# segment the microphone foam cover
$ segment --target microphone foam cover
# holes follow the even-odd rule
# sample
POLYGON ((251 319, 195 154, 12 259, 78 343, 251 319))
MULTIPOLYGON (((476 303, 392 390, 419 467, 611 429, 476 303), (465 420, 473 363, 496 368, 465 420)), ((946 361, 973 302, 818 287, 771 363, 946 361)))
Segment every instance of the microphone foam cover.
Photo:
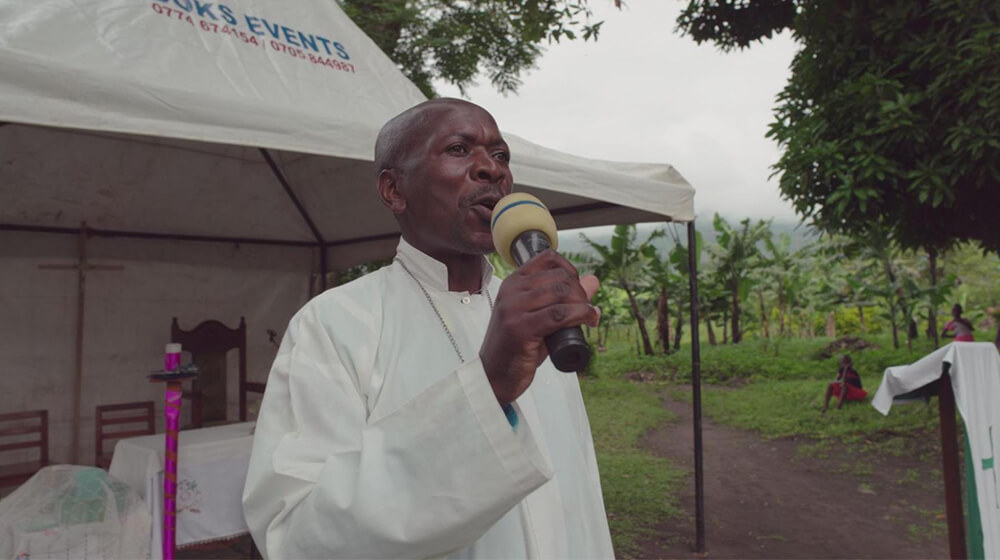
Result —
POLYGON ((493 209, 491 221, 492 236, 497 252, 505 262, 512 266, 517 266, 511 254, 511 246, 517 237, 526 231, 535 230, 541 231, 548 237, 553 250, 558 249, 558 241, 557 230, 554 220, 546 207, 535 197, 526 193, 511 193, 500 200, 493 209))

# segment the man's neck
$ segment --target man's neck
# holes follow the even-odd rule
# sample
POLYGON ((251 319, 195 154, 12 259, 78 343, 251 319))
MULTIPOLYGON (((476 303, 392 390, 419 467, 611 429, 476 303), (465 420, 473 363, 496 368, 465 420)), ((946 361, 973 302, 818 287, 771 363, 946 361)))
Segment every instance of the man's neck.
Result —
POLYGON ((478 293, 482 287, 483 273, 483 256, 472 253, 464 253, 442 250, 430 250, 422 246, 421 242, 416 239, 411 239, 404 235, 404 239, 413 247, 430 257, 445 265, 447 269, 448 291, 478 293))
POLYGON ((459 254, 446 257, 438 256, 434 257, 447 266, 448 272, 448 283, 449 291, 458 292, 466 291, 472 293, 478 292, 481 287, 483 274, 482 261, 483 257, 479 255, 459 254))

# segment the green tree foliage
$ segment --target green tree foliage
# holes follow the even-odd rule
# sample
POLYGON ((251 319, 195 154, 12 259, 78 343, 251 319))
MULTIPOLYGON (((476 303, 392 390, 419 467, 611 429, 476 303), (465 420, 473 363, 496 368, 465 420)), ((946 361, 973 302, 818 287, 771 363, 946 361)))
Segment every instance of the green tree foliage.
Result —
POLYGON ((780 96, 769 134, 785 151, 776 166, 783 195, 791 200, 798 212, 826 231, 850 234, 873 227, 886 227, 901 247, 946 248, 956 241, 972 240, 992 251, 1000 251, 1000 229, 995 226, 1000 200, 1000 25, 1000 3, 993 0, 887 0, 881 3, 862 0, 779 0, 759 2, 692 0, 678 21, 680 30, 700 41, 710 41, 724 48, 741 47, 788 27, 803 47, 793 60, 791 78, 780 96))
MULTIPOLYGON (((797 298, 805 281, 804 274, 805 260, 811 255, 812 247, 808 246, 797 250, 791 250, 791 237, 786 233, 782 233, 777 241, 769 234, 763 238, 765 250, 762 254, 762 272, 774 295, 778 318, 778 336, 784 336, 789 334, 789 324, 788 320, 790 308, 798 303, 797 298)), ((767 321, 766 315, 762 320, 767 321)))
POLYGON ((638 295, 649 283, 648 273, 651 254, 656 255, 652 242, 664 236, 664 230, 655 230, 644 242, 637 244, 637 232, 634 224, 616 226, 609 245, 605 246, 591 240, 584 234, 580 234, 581 239, 598 254, 599 258, 595 271, 598 277, 607 282, 612 282, 626 292, 632 314, 636 322, 642 339, 643 351, 647 356, 654 353, 646 325, 644 314, 640 308, 638 295))
POLYGON ((669 258, 661 258, 653 245, 647 245, 647 256, 649 260, 649 272, 651 280, 657 291, 657 338, 664 353, 670 353, 671 349, 670 324, 670 301, 671 295, 676 293, 683 280, 672 267, 669 258))
MULTIPOLYGON (((672 351, 679 350, 683 332, 685 310, 690 313, 689 304, 690 298, 689 285, 690 271, 688 246, 682 241, 679 229, 675 224, 669 229, 674 245, 666 259, 662 261, 661 269, 666 270, 666 278, 662 277, 664 273, 653 266, 654 278, 658 278, 658 282, 672 288, 677 295, 674 299, 676 303, 676 323, 674 334, 672 351)), ((703 245, 703 235, 695 230, 695 238, 694 255, 695 263, 700 263, 703 245)), ((699 286, 705 281, 706 275, 700 266, 696 269, 699 286)), ((703 301, 704 289, 700 288, 699 300, 703 301)), ((708 329, 711 334, 711 322, 707 320, 708 329)), ((668 354, 668 346, 663 345, 664 352, 668 354)), ((664 318, 669 321, 669 316, 664 318)))
POLYGON ((741 301, 747 298, 751 283, 751 271, 761 265, 761 254, 758 244, 770 235, 770 223, 759 220, 754 224, 748 219, 742 220, 737 228, 733 227, 723 218, 716 213, 713 220, 713 226, 716 232, 716 245, 710 249, 713 258, 716 262, 715 270, 721 282, 728 290, 731 302, 732 342, 739 343, 742 339, 742 330, 740 322, 742 308, 741 301))
POLYGON ((797 1, 789 0, 691 0, 677 19, 678 30, 690 36, 699 44, 706 41, 713 42, 724 50, 748 47, 754 41, 762 41, 787 28, 791 27, 795 17, 797 1))
POLYGON ((431 81, 438 79, 454 84, 464 93, 482 71, 496 89, 503 93, 515 92, 521 84, 520 75, 532 67, 542 52, 542 43, 578 38, 597 39, 602 22, 591 22, 591 12, 585 0, 337 0, 345 12, 400 68, 428 97, 435 97, 431 81))

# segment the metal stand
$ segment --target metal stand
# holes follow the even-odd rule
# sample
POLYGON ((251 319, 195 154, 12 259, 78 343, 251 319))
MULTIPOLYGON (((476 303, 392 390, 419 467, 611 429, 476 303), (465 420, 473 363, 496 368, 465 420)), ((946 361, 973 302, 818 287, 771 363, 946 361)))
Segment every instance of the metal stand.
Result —
POLYGON ((967 559, 958 457, 957 432, 955 402, 950 373, 949 372, 951 364, 944 362, 942 375, 938 382, 939 408, 942 451, 942 468, 945 490, 946 513, 948 528, 950 559, 967 559))
POLYGON ((162 376, 149 378, 151 382, 165 383, 165 424, 166 428, 165 439, 164 472, 164 500, 163 505, 164 511, 162 532, 163 560, 173 560, 176 547, 176 506, 179 424, 182 405, 182 382, 195 378, 196 374, 175 374, 166 379, 162 376))

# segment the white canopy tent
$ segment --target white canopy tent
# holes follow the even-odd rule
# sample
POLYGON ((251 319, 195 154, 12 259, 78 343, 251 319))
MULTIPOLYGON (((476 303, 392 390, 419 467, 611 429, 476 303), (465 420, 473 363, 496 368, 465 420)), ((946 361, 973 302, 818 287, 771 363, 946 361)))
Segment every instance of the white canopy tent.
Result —
MULTIPOLYGON (((315 274, 392 255, 399 234, 395 223, 374 195, 373 146, 378 129, 389 118, 425 98, 339 9, 335 1, 274 3, 261 0, 226 0, 225 4, 180 0, 15 0, 0 4, 0 377, 0 390, 6 395, 0 412, 44 408, 50 410, 52 458, 57 462, 91 463, 94 450, 79 435, 91 433, 95 405, 161 398, 160 387, 147 383, 145 375, 157 367, 174 315, 187 328, 212 317, 235 327, 242 315, 248 320, 249 378, 263 382, 288 319, 311 295, 315 274)), ((515 189, 535 193, 550 207, 560 228, 665 220, 690 222, 694 217, 692 187, 669 165, 616 163, 575 158, 505 134, 512 148, 515 189)))

